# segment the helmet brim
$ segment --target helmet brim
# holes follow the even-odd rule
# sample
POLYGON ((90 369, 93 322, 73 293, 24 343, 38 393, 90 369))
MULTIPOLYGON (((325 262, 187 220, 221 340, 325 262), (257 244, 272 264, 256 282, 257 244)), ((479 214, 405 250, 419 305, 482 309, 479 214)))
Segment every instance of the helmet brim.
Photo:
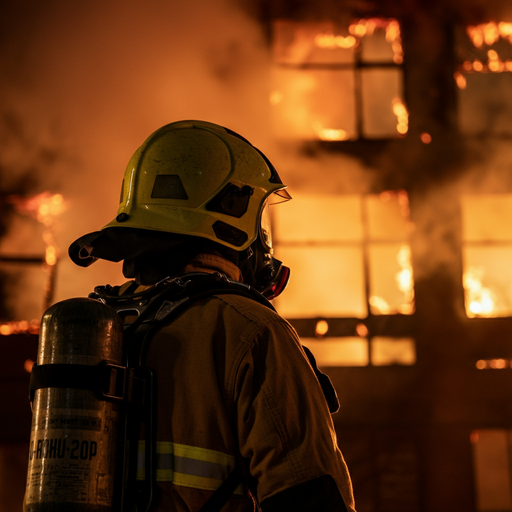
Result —
POLYGON ((182 244, 191 237, 183 235, 133 228, 119 228, 113 227, 90 233, 79 238, 71 244, 68 250, 69 256, 74 263, 82 267, 88 267, 99 259, 103 259, 114 262, 146 256, 153 253, 171 250, 182 244))

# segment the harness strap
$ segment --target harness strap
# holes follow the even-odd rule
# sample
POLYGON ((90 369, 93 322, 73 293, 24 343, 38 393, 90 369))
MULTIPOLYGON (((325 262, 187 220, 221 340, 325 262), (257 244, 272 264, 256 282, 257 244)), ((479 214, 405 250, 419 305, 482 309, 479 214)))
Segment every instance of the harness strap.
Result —
POLYGON ((242 475, 239 468, 236 467, 202 507, 199 512, 219 512, 233 494, 242 481, 242 475))
POLYGON ((95 365, 73 364, 34 364, 31 372, 29 388, 29 400, 33 402, 36 389, 45 388, 67 388, 89 390, 94 391, 99 399, 114 402, 120 402, 143 406, 144 398, 144 381, 136 375, 135 369, 109 363, 105 361, 95 365))

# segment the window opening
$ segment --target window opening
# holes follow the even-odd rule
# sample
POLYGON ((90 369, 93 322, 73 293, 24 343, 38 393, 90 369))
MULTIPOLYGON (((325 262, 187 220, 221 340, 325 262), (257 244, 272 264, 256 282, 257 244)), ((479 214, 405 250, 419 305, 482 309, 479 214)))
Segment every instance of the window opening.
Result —
POLYGON ((342 141, 363 138, 371 139, 400 137, 408 132, 408 114, 404 99, 402 62, 403 56, 399 24, 397 20, 385 18, 372 18, 353 21, 348 27, 339 27, 331 22, 301 22, 290 20, 273 20, 273 90, 269 98, 273 109, 274 129, 278 137, 308 140, 342 141))
POLYGON ((512 135, 511 121, 512 111, 512 23, 502 22, 489 22, 456 30, 456 43, 458 64, 454 77, 458 89, 458 122, 461 132, 470 135, 474 135, 486 133, 500 135, 512 135))
POLYGON ((407 194, 404 190, 372 195, 330 195, 294 194, 294 200, 273 211, 276 257, 292 268, 292 277, 287 289, 275 302, 280 314, 291 320, 310 320, 315 337, 305 336, 320 366, 412 365, 416 362, 415 340, 406 333, 390 333, 372 328, 373 320, 385 316, 411 316, 414 312, 414 281, 408 237, 411 227, 407 194), (348 335, 338 336, 341 319, 347 319, 348 335))
POLYGON ((471 318, 480 317, 503 317, 512 315, 512 270, 510 263, 512 256, 512 234, 509 229, 512 222, 512 194, 477 194, 461 196, 462 231, 463 281, 466 315, 471 318))

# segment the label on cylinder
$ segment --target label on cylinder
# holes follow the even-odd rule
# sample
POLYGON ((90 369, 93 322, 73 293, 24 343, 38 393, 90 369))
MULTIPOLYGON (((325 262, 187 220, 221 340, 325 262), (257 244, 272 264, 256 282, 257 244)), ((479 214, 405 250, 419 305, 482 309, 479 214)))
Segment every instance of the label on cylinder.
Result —
POLYGON ((27 480, 26 504, 42 502, 63 502, 84 503, 111 506, 113 499, 113 490, 118 414, 109 403, 104 403, 105 408, 101 411, 93 410, 54 409, 48 415, 44 408, 41 414, 34 415, 29 452, 29 462, 27 480))

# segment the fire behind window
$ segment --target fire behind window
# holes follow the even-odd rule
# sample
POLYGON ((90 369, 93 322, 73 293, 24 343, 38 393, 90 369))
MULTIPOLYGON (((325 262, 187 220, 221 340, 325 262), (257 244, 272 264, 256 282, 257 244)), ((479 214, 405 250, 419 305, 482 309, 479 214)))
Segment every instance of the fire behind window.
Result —
POLYGON ((468 135, 486 134, 505 135, 512 135, 511 121, 512 115, 512 23, 500 22, 489 22, 482 24, 459 29, 456 33, 456 49, 458 64, 454 76, 458 89, 458 118, 459 130, 468 135))
POLYGON ((280 138, 335 141, 352 140, 360 138, 377 139, 404 136, 408 129, 408 116, 403 97, 402 49, 399 23, 393 19, 374 18, 355 21, 343 29, 330 22, 315 23, 286 20, 275 20, 273 27, 273 90, 270 97, 275 133, 280 138))
POLYGON ((468 317, 497 317, 512 316, 512 267, 510 263, 512 259, 512 235, 509 228, 512 223, 512 194, 479 194, 477 195, 465 195, 461 199, 463 255, 463 282, 465 294, 465 309, 468 317))
POLYGON ((413 364, 415 360, 414 340, 404 332, 394 336, 372 329, 372 319, 385 316, 408 316, 414 314, 414 286, 408 235, 411 229, 407 192, 399 191, 367 196, 351 195, 306 195, 294 194, 294 200, 273 212, 276 255, 292 268, 292 278, 286 291, 276 301, 277 309, 288 319, 325 319, 317 322, 315 332, 316 338, 307 342, 322 366, 356 366, 398 364, 413 364), (352 335, 337 336, 335 332, 328 332, 333 319, 351 319, 352 335))

